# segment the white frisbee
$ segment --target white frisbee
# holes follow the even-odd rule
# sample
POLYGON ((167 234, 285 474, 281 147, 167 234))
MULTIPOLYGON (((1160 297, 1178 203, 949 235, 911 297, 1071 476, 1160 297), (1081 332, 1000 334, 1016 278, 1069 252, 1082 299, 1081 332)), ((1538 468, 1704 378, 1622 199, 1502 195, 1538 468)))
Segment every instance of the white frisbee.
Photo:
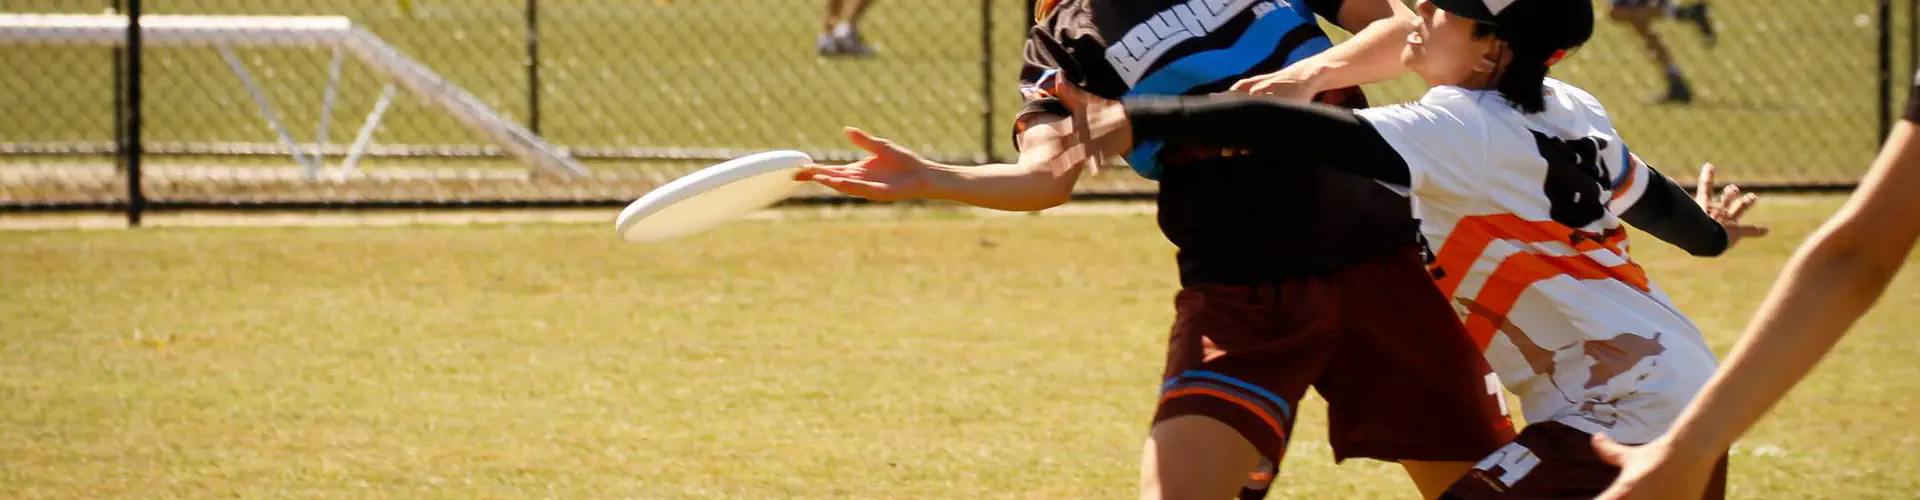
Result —
POLYGON ((792 179, 793 174, 802 166, 813 162, 809 156, 799 151, 781 150, 758 153, 738 158, 694 172, 657 188, 628 205, 616 220, 616 232, 625 240, 631 242, 650 242, 680 237, 703 231, 779 202, 791 194, 801 183, 792 179))

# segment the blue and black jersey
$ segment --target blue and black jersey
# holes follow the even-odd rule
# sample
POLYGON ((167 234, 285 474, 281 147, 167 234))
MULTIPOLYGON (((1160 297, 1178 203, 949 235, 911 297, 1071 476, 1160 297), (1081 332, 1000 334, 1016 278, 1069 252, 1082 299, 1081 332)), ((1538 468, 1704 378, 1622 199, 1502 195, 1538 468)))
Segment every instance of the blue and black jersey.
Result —
MULTIPOLYGON (((1213 168, 1245 163, 1312 161, 1266 148, 1252 154, 1176 143, 1143 143, 1126 159, 1141 176, 1160 181, 1158 218, 1163 231, 1178 248, 1182 283, 1259 284, 1318 275, 1417 241, 1408 199, 1373 181, 1332 169, 1302 168, 1213 168)), ((1038 20, 1025 44, 1022 94, 1027 100, 1016 119, 1016 132, 1038 115, 1067 115, 1067 110, 1047 91, 1055 80, 1064 80, 1110 100, 1145 95, 1202 95, 1225 91, 1240 79, 1273 72, 1332 47, 1315 16, 1337 20, 1342 0, 1042 0, 1038 20)), ((1356 87, 1323 93, 1316 101, 1354 108, 1366 107, 1365 97, 1356 87)))

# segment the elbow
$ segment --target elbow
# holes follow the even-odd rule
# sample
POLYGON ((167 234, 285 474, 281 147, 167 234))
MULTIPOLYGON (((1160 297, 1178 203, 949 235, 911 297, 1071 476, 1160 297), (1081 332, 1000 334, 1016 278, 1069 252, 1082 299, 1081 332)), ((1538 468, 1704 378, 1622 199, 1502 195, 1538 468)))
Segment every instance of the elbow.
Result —
POLYGON ((1017 210, 1031 212, 1049 209, 1065 204, 1072 199, 1074 183, 1070 181, 1062 183, 1058 182, 1056 186, 1028 200, 1021 209, 1017 210))
POLYGON ((1076 179, 1065 176, 1050 176, 1032 181, 1036 185, 1026 188, 1017 190, 1017 194, 1011 193, 996 197, 997 201, 989 203, 974 203, 980 206, 997 210, 1017 212, 1035 212, 1056 207, 1066 203, 1072 199, 1076 179))
POLYGON ((1854 217, 1843 217, 1831 229, 1811 238, 1807 244, 1809 258, 1837 262, 1851 263, 1866 269, 1869 274, 1892 275, 1903 266, 1917 238, 1920 238, 1920 224, 1854 217))

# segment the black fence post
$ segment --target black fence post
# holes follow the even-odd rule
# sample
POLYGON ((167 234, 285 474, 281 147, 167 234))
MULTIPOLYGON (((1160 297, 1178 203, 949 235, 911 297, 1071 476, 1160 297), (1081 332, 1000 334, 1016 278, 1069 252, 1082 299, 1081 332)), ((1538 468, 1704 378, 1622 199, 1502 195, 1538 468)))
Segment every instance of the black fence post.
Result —
POLYGON ((127 166, 126 171, 128 188, 127 215, 128 224, 133 227, 139 227, 146 202, 142 187, 141 163, 142 151, 142 100, 141 91, 142 83, 141 0, 127 0, 126 16, 128 20, 126 38, 126 111, 121 140, 121 150, 127 166))
POLYGON ((1874 143, 1876 149, 1890 134, 1893 122, 1894 106, 1893 102, 1892 55, 1892 45, 1891 0, 1879 0, 1879 76, 1881 109, 1879 124, 1879 134, 1874 143))
MULTIPOLYGON (((121 47, 116 46, 111 49, 112 63, 112 74, 113 136, 116 144, 120 144, 120 138, 125 136, 124 97, 124 52, 121 47)), ((122 0, 108 0, 108 6, 113 14, 124 13, 122 0)), ((116 155, 115 164, 115 173, 124 173, 127 165, 122 157, 116 155)))
POLYGON ((539 135, 541 130, 540 123, 540 116, 541 104, 540 73, 541 65, 538 48, 539 44, 538 0, 527 0, 525 6, 527 65, 529 116, 528 128, 535 135, 539 135))
POLYGON ((993 88, 995 83, 993 75, 992 26, 992 0, 980 0, 981 39, 982 101, 982 154, 986 163, 998 163, 994 148, 996 124, 994 114, 993 88))

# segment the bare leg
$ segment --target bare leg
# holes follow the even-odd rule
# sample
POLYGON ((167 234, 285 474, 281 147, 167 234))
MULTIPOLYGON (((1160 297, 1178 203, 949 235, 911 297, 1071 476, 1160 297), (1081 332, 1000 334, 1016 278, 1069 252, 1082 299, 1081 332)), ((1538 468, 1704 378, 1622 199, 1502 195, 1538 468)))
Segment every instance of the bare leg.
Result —
POLYGON ((1673 64, 1672 56, 1658 34, 1653 28, 1652 24, 1661 14, 1659 7, 1614 7, 1609 14, 1612 20, 1628 25, 1642 42, 1646 49, 1659 65, 1664 68, 1673 64))
POLYGON ((853 4, 852 11, 845 16, 846 22, 857 25, 873 2, 873 0, 852 0, 853 4))
POLYGON ((841 20, 843 9, 843 0, 827 0, 826 5, 826 10, 823 19, 823 25, 822 32, 828 32, 841 20))
POLYGON ((1247 482, 1248 474, 1258 466, 1262 457, 1255 447, 1230 426, 1212 418, 1189 415, 1166 420, 1154 425, 1142 455, 1140 493, 1141 500, 1219 500, 1233 498, 1247 482))
POLYGON ((1437 499, 1454 483, 1474 467, 1475 462, 1447 462, 1402 460, 1400 462, 1420 492, 1422 497, 1429 500, 1437 499))
POLYGON ((1663 14, 1662 9, 1654 6, 1624 7, 1615 6, 1610 12, 1610 18, 1628 25, 1642 42, 1648 52, 1660 67, 1668 84, 1668 89, 1662 100, 1669 102, 1690 102, 1692 98, 1690 89, 1670 51, 1653 27, 1653 22, 1663 14))

